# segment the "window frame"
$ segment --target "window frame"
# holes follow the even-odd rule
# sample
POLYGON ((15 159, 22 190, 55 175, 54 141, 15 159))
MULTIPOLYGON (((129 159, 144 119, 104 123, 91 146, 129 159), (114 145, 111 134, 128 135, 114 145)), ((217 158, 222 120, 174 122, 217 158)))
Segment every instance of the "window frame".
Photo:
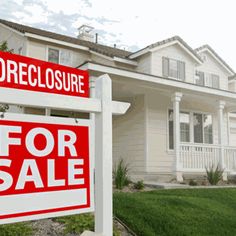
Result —
MULTIPOLYGON (((209 112, 198 111, 187 109, 182 109, 181 108, 180 113, 189 113, 189 122, 190 126, 189 128, 189 132, 190 138, 189 136, 190 141, 188 142, 179 142, 182 144, 197 144, 202 145, 200 144, 207 145, 215 145, 214 136, 214 114, 209 112), (212 143, 205 143, 204 126, 204 121, 202 124, 203 139, 203 143, 195 143, 194 140, 194 123, 193 117, 194 119, 194 113, 204 115, 211 115, 212 119, 212 143)), ((167 139, 167 151, 171 153, 174 151, 174 146, 173 149, 170 149, 169 145, 169 110, 172 110, 173 112, 173 108, 169 107, 167 109, 167 139)))
POLYGON ((163 77, 165 77, 173 79, 180 81, 185 81, 186 79, 186 63, 184 61, 168 57, 164 56, 162 58, 162 73, 163 77), (177 77, 170 76, 170 60, 176 62, 177 70, 177 77), (183 78, 180 78, 180 63, 183 63, 184 67, 183 67, 184 69, 183 78), (165 71, 164 66, 165 68, 164 61, 166 60, 168 61, 167 66, 168 64, 168 75, 164 75, 165 71))
POLYGON ((47 49, 47 53, 46 58, 47 56, 46 61, 53 63, 56 63, 54 62, 49 61, 49 52, 50 48, 52 50, 57 50, 58 52, 58 63, 55 64, 60 64, 60 49, 55 47, 48 46, 47 49))
MULTIPOLYGON (((70 64, 64 64, 66 63, 62 64, 61 61, 61 54, 63 50, 68 51, 71 53, 71 50, 65 49, 63 49, 56 47, 48 45, 47 44, 46 53, 46 61, 50 62, 50 61, 49 60, 49 51, 50 49, 54 50, 58 50, 59 52, 59 56, 58 60, 59 58, 58 64, 66 66, 70 66, 71 68, 72 64, 72 61, 70 61, 70 64)), ((73 57, 73 54, 71 54, 71 57, 73 57)), ((55 62, 51 62, 52 64, 53 63, 55 62)))
POLYGON ((194 84, 201 86, 217 89, 220 89, 220 76, 218 74, 205 72, 200 70, 196 70, 195 68, 194 77, 194 84), (203 84, 205 85, 197 84, 196 81, 196 75, 197 77, 196 73, 198 72, 203 73, 203 84), (213 79, 214 77, 218 79, 217 84, 218 84, 217 87, 213 86, 213 79))

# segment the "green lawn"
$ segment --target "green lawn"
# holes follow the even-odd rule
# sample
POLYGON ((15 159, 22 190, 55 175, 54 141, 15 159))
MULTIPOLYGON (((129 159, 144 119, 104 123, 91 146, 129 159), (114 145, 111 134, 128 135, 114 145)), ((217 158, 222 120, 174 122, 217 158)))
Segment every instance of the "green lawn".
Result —
POLYGON ((193 236, 197 235, 201 236, 210 235, 215 235, 224 236, 228 235, 232 236, 236 235, 236 189, 192 189, 182 190, 161 190, 148 192, 128 193, 114 193, 114 214, 130 227, 138 236, 162 236, 166 235, 171 236, 193 236))

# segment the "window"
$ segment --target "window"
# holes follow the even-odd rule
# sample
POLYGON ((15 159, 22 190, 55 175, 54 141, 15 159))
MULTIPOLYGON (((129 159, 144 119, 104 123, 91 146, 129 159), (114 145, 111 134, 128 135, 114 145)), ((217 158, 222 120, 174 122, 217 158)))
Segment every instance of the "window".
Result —
POLYGON ((168 126, 169 134, 169 149, 174 149, 174 144, 173 129, 173 110, 169 110, 168 114, 169 128, 168 126))
POLYGON ((210 115, 194 113, 193 117, 194 117, 194 138, 194 142, 197 143, 204 143, 211 144, 213 143, 212 124, 212 116, 210 115))
POLYGON ((195 84, 199 85, 204 86, 204 72, 198 71, 196 71, 195 74, 195 84))
POLYGON ((67 50, 60 50, 60 64, 70 66, 72 65, 71 58, 71 52, 67 50))
POLYGON ((50 48, 48 50, 48 61, 51 62, 55 63, 59 63, 59 50, 50 48))
POLYGON ((204 123, 203 122, 204 131, 203 129, 204 133, 204 143, 213 144, 213 140, 212 125, 212 116, 210 115, 203 115, 203 119, 204 123))
POLYGON ((189 113, 181 112, 180 115, 180 141, 183 142, 190 142, 190 118, 189 113))
POLYGON ((59 49, 61 50, 57 49, 49 48, 48 51, 48 61, 51 62, 64 65, 70 66, 72 65, 71 61, 72 57, 71 56, 71 52, 67 50, 59 49))
POLYGON ((194 143, 203 143, 203 135, 202 120, 202 114, 198 114, 194 113, 194 125, 193 123, 194 127, 194 143))
POLYGON ((176 60, 165 57, 163 57, 163 62, 162 60, 163 68, 163 76, 166 77, 170 77, 178 79, 184 81, 185 79, 185 63, 181 61, 176 60))
MULTIPOLYGON (((190 142, 190 117, 189 113, 184 112, 180 112, 180 141, 183 142, 190 142)), ((169 118, 169 149, 173 149, 174 147, 173 127, 173 110, 169 110, 169 114, 168 112, 169 118)))
MULTIPOLYGON (((195 143, 200 143, 213 144, 213 140, 212 121, 212 115, 208 114, 195 113, 189 112, 182 112, 181 110, 180 115, 180 141, 183 142, 190 142, 191 139, 195 143), (193 127, 193 132, 191 135, 192 138, 190 138, 190 127, 193 127), (191 124, 190 120, 192 120, 191 124), (189 118, 192 117, 192 119, 189 118)), ((168 111, 168 120, 169 142, 169 150, 174 149, 174 132, 173 115, 173 111, 172 109, 168 111)))
POLYGON ((214 88, 219 88, 219 76, 214 74, 206 73, 205 73, 201 71, 196 71, 195 74, 195 84, 202 85, 202 86, 206 86, 214 88))
POLYGON ((215 88, 219 88, 219 76, 214 74, 211 74, 211 87, 215 88))

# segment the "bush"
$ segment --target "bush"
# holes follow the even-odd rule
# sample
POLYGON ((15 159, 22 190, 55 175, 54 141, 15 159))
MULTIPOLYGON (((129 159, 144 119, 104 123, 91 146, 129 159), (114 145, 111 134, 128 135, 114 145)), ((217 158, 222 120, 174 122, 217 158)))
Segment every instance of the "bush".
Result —
POLYGON ((115 187, 118 189, 122 189, 130 183, 130 181, 128 175, 129 169, 127 164, 125 164, 123 159, 120 159, 120 160, 113 170, 113 176, 115 187))
POLYGON ((11 224, 1 225, 0 228, 0 236, 29 236, 33 234, 33 230, 32 229, 28 224, 24 223, 17 223, 15 224, 11 224))
POLYGON ((189 185, 192 186, 197 186, 197 184, 196 180, 191 179, 189 182, 189 185))
POLYGON ((222 177, 224 170, 223 170, 219 167, 219 163, 216 167, 215 169, 213 164, 209 169, 207 168, 206 167, 207 178, 210 184, 213 185, 217 185, 217 184, 222 178, 222 177))
POLYGON ((65 225, 65 233, 79 234, 86 230, 94 231, 94 216, 91 214, 81 214, 79 215, 75 215, 63 217, 57 218, 55 219, 57 222, 62 223, 65 225))
POLYGON ((144 185, 143 180, 141 180, 135 183, 134 184, 134 188, 138 190, 140 190, 144 189, 144 185))

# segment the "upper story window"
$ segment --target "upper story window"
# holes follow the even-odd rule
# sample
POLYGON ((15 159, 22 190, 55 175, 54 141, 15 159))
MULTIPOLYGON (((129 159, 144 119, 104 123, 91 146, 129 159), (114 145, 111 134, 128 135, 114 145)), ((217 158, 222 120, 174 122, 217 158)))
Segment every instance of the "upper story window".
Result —
POLYGON ((169 77, 184 81, 185 79, 185 63, 181 61, 173 59, 167 58, 168 57, 163 57, 162 63, 163 65, 163 76, 168 77, 169 77))
POLYGON ((72 66, 71 59, 71 52, 67 50, 51 48, 48 48, 48 61, 51 62, 60 64, 70 66, 72 66))
POLYGON ((56 49, 49 48, 48 51, 48 61, 51 62, 55 63, 59 63, 59 51, 60 50, 56 49))
POLYGON ((196 71, 195 74, 195 83, 199 85, 206 86, 214 88, 219 88, 219 76, 214 74, 206 73, 205 73, 201 71, 196 71))

